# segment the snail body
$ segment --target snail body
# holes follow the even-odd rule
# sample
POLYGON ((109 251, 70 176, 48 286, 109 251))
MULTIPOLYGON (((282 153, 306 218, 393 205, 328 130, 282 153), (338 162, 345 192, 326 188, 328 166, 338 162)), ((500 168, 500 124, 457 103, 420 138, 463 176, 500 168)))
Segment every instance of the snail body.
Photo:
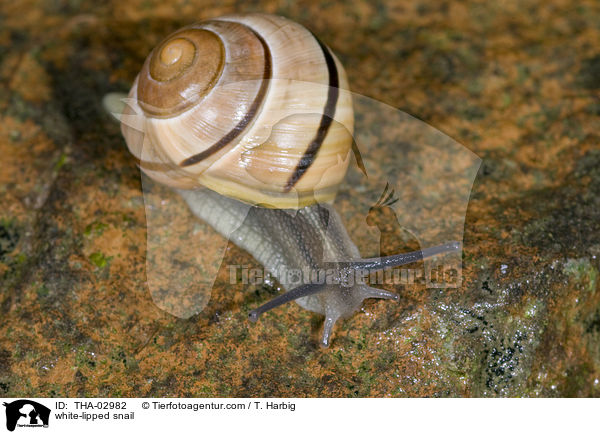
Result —
POLYGON ((141 169, 154 180, 172 187, 184 198, 193 213, 249 253, 280 281, 286 292, 251 312, 249 316, 254 322, 264 312, 292 300, 297 301, 302 307, 326 316, 321 345, 328 346, 335 321, 353 314, 366 298, 398 299, 396 294, 366 285, 362 279, 347 279, 359 274, 416 261, 428 256, 459 248, 453 243, 409 253, 363 260, 331 204, 347 170, 352 149, 353 118, 352 103, 345 71, 331 50, 302 26, 282 17, 260 14, 228 16, 185 27, 169 36, 150 53, 129 94, 129 103, 123 111, 121 129, 131 153, 138 159, 141 169), (285 282, 284 275, 289 270, 301 270, 311 276, 308 281, 285 282), (322 271, 333 271, 329 279, 323 280, 322 271))

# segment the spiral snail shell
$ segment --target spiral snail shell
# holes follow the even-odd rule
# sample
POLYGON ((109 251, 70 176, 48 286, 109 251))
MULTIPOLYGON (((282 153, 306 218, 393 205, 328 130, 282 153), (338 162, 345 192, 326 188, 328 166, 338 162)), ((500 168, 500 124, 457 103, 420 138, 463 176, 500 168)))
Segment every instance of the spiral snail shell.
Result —
POLYGON ((352 102, 344 69, 333 53, 304 27, 283 17, 259 14, 226 16, 186 27, 171 34, 154 49, 147 58, 129 93, 132 102, 124 114, 138 114, 137 125, 122 123, 122 131, 131 152, 139 159, 142 170, 153 179, 177 188, 192 188, 202 185, 220 193, 249 203, 276 208, 299 208, 317 202, 331 202, 347 170, 352 142, 353 118, 352 102))

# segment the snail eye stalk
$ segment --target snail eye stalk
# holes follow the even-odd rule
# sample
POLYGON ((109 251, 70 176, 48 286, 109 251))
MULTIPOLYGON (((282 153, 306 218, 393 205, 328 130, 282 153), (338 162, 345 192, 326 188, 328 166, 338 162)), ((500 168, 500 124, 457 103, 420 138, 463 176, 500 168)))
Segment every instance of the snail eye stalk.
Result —
POLYGON ((253 322, 257 321, 260 315, 274 308, 300 298, 318 293, 325 289, 325 284, 305 284, 282 294, 273 299, 256 309, 252 310, 249 314, 249 320, 253 322))
POLYGON ((445 253, 456 251, 460 249, 460 242, 454 241, 440 245, 411 252, 388 256, 365 259, 354 262, 350 264, 351 268, 358 270, 375 271, 387 268, 391 268, 416 262, 423 259, 445 253))

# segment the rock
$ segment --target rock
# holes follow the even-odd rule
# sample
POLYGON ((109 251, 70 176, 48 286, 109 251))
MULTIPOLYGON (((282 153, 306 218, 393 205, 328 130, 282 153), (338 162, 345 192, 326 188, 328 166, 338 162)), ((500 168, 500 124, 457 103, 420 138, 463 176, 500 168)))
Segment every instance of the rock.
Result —
MULTIPOLYGON (((156 1, 111 2, 101 5, 83 0, 76 5, 20 3, 4 8, 0 39, 0 269, 0 396, 547 396, 600 396, 600 170, 598 103, 598 11, 593 0, 581 0, 575 9, 567 1, 537 2, 517 11, 500 5, 467 3, 421 4, 406 2, 374 8, 366 2, 274 6, 270 3, 218 5, 187 3, 182 7, 156 1), (337 327, 331 347, 323 351, 316 346, 323 319, 292 304, 273 311, 254 325, 245 320, 249 310, 277 294, 276 285, 230 284, 227 264, 256 265, 248 254, 229 244, 207 308, 188 319, 178 319, 155 307, 146 284, 146 225, 139 171, 126 149, 118 128, 102 110, 102 95, 112 91, 126 91, 150 49, 169 32, 188 22, 262 6, 265 11, 283 14, 308 26, 339 55, 347 70, 353 90, 404 110, 449 135, 483 159, 471 196, 465 223, 463 285, 451 291, 399 286, 400 303, 372 302, 337 327)), ((359 239, 360 249, 371 248, 359 239)))

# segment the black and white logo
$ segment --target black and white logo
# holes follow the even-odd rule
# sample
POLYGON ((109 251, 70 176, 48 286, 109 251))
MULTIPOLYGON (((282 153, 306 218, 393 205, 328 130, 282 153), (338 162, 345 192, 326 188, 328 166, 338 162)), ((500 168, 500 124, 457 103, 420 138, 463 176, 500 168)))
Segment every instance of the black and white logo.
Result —
POLYGON ((6 428, 10 431, 14 431, 16 427, 25 427, 29 428, 34 427, 48 427, 50 414, 51 410, 43 405, 31 400, 23 399, 21 400, 17 400, 10 403, 2 403, 6 408, 6 428))

